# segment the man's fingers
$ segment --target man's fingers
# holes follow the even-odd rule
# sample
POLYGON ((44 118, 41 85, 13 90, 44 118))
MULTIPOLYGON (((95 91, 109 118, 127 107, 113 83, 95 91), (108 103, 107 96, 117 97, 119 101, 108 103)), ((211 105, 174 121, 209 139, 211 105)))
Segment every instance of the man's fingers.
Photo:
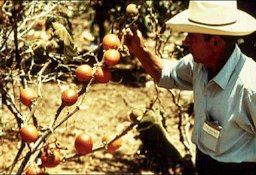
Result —
POLYGON ((133 36, 133 33, 130 28, 124 28, 126 29, 122 29, 124 30, 122 31, 125 35, 132 36, 133 36))
POLYGON ((131 37, 135 36, 134 35, 130 28, 126 28, 122 30, 122 32, 124 36, 124 44, 128 46, 130 46, 132 42, 131 39, 132 41, 131 37))

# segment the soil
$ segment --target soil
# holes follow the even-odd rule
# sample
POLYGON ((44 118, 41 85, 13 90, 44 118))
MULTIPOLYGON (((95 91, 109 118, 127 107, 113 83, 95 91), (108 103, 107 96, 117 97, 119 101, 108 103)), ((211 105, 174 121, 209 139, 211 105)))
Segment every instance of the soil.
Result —
MULTIPOLYGON (((173 143, 183 155, 185 149, 179 140, 179 133, 177 127, 177 120, 172 113, 176 110, 172 100, 171 94, 165 89, 156 89, 152 81, 148 81, 144 87, 135 87, 124 85, 120 83, 111 82, 107 84, 93 84, 85 94, 84 99, 80 106, 80 110, 76 113, 62 125, 53 132, 47 140, 49 142, 57 141, 62 148, 62 155, 67 156, 75 153, 74 144, 74 139, 77 134, 84 132, 89 134, 93 139, 94 148, 102 146, 101 139, 106 132, 114 135, 118 135, 123 131, 131 124, 128 115, 133 109, 145 110, 145 107, 158 95, 162 106, 165 112, 170 114, 167 120, 167 130, 173 143)), ((134 138, 138 133, 135 127, 122 137, 122 145, 118 151, 114 153, 107 153, 103 150, 93 152, 93 153, 63 162, 55 168, 47 168, 47 172, 51 174, 90 174, 113 173, 139 173, 137 174, 155 173, 149 166, 142 163, 145 157, 137 153, 141 144, 141 140, 134 138)), ((1 122, 2 128, 0 153, 2 158, 0 161, 0 172, 5 174, 7 169, 12 163, 21 143, 18 133, 18 129, 13 115, 3 106, 1 117, 1 122)), ((60 104, 60 87, 53 83, 43 84, 43 99, 35 114, 41 127, 45 128, 53 118, 56 111, 60 104)), ((60 119, 75 108, 73 107, 68 107, 60 114, 60 119)), ((188 92, 182 92, 182 97, 187 101, 191 100, 191 94, 188 92)), ((21 112, 25 115, 29 115, 29 110, 21 104, 21 112)), ((20 160, 16 164, 13 172, 16 172, 21 162, 20 160)))

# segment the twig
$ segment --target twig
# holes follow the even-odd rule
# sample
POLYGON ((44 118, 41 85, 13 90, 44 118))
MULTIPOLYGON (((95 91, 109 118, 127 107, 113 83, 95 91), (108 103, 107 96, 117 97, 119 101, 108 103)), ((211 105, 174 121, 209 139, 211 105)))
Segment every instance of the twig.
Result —
POLYGON ((12 174, 13 169, 19 160, 20 156, 21 156, 24 149, 26 145, 25 146, 25 142, 22 141, 18 152, 17 153, 13 162, 10 169, 9 174, 12 174))
POLYGON ((22 173, 24 169, 24 168, 32 154, 34 153, 30 150, 30 152, 29 150, 25 156, 24 160, 22 161, 21 165, 18 170, 17 173, 17 175, 22 173))
POLYGON ((171 95, 174 103, 177 107, 177 111, 178 109, 177 114, 179 119, 178 126, 179 133, 180 139, 180 141, 183 145, 186 152, 190 152, 190 150, 188 146, 186 145, 184 141, 185 141, 182 130, 183 116, 183 112, 182 107, 179 103, 180 95, 180 90, 179 93, 175 95, 173 91, 172 90, 168 90, 168 93, 169 91, 171 95))
MULTIPOLYGON (((80 110, 79 106, 76 106, 76 107, 72 112, 67 114, 59 123, 55 124, 56 121, 61 112, 64 108, 65 107, 62 103, 58 109, 57 109, 54 120, 53 121, 49 128, 44 133, 35 143, 33 147, 31 149, 26 155, 20 166, 20 167, 17 173, 18 174, 22 173, 23 170, 25 166, 29 160, 31 156, 37 149, 40 145, 42 143, 43 143, 46 138, 55 130, 71 117, 78 111, 80 110)), ((89 83, 80 90, 79 95, 81 95, 87 91, 88 85, 92 84, 93 78, 89 83)))
POLYGON ((3 105, 4 103, 13 115, 14 115, 17 122, 18 127, 21 128, 21 124, 25 121, 25 118, 20 112, 15 105, 12 99, 9 95, 7 91, 1 86, 0 87, 0 92, 2 95, 3 105))
MULTIPOLYGON (((123 130, 120 134, 115 137, 110 141, 108 143, 104 143, 104 145, 93 149, 90 153, 90 154, 94 152, 106 149, 106 147, 114 142, 126 134, 136 125, 138 124, 136 123, 131 123, 128 127, 123 130)), ((80 153, 75 153, 75 154, 67 156, 68 157, 64 157, 63 161, 68 161, 73 160, 73 159, 84 155, 78 154, 80 153)))
POLYGON ((24 168, 29 160, 31 156, 44 141, 50 134, 60 126, 67 120, 76 113, 79 109, 78 105, 71 113, 67 114, 65 118, 64 118, 57 124, 50 129, 46 130, 43 134, 35 143, 29 152, 28 151, 24 159, 21 164, 17 173, 17 174, 21 174, 23 172, 24 168))
POLYGON ((16 12, 15 10, 12 14, 12 22, 14 33, 14 38, 15 50, 16 60, 16 64, 15 68, 16 67, 18 66, 20 69, 21 57, 19 52, 18 39, 18 31, 17 27, 18 29, 17 23, 17 19, 16 12))
MULTIPOLYGON (((51 3, 51 6, 38 15, 34 16, 35 15, 30 15, 33 17, 27 18, 24 19, 22 24, 19 26, 18 31, 19 31, 24 28, 25 24, 26 26, 27 21, 32 20, 38 19, 39 18, 44 17, 48 14, 52 12, 54 8, 55 9, 58 5, 58 1, 57 3, 51 3)), ((27 26, 25 31, 24 29, 24 31, 20 33, 20 36, 22 36, 30 30, 33 25, 32 23, 28 28, 27 26)), ((37 4, 41 2, 32 1, 30 4, 30 8, 34 8, 34 5, 39 5, 37 4)))
POLYGON ((9 38, 9 37, 11 34, 13 30, 13 28, 9 29, 11 30, 6 34, 6 37, 2 44, 1 43, 0 52, 2 50, 5 44, 9 38))

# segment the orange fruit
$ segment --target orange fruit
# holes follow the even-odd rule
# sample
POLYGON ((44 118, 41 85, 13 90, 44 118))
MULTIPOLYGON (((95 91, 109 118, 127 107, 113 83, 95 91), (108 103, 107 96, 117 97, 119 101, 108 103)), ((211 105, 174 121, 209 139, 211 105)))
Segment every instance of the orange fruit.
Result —
POLYGON ((94 77, 95 77, 96 82, 101 83, 108 83, 110 80, 112 76, 110 71, 105 67, 98 67, 96 70, 94 77))
POLYGON ((42 164, 46 167, 50 168, 55 167, 61 162, 61 154, 59 149, 57 148, 51 148, 53 149, 49 149, 42 151, 41 158, 42 164))
POLYGON ((39 136, 37 128, 33 125, 25 125, 27 126, 22 126, 24 127, 20 128, 19 133, 21 137, 21 139, 25 142, 29 143, 34 142, 38 139, 39 136))
POLYGON ((66 106, 70 106, 74 104, 75 104, 78 99, 78 94, 75 90, 71 89, 67 89, 63 91, 61 96, 62 100, 62 104, 66 106))
POLYGON ((108 144, 114 137, 111 135, 106 134, 106 136, 105 134, 102 138, 102 142, 106 143, 107 144, 107 148, 106 151, 110 153, 112 153, 119 149, 121 147, 122 143, 122 139, 120 138, 119 138, 113 142, 109 144, 108 144))
POLYGON ((139 11, 136 5, 137 4, 129 4, 128 6, 127 4, 126 10, 126 14, 131 17, 134 17, 138 15, 139 11))
POLYGON ((36 166, 28 166, 30 167, 26 168, 24 172, 25 172, 25 175, 36 175, 43 174, 43 172, 41 168, 36 166))
POLYGON ((28 88, 24 88, 26 89, 21 89, 20 92, 20 100, 22 103, 23 104, 26 106, 30 106, 31 105, 33 100, 38 96, 36 94, 32 89, 28 88))
POLYGON ((117 49, 120 45, 120 41, 117 35, 115 34, 108 34, 106 35, 105 35, 103 39, 102 44, 104 50, 113 49, 117 49))
POLYGON ((75 71, 76 78, 80 81, 88 81, 92 78, 93 74, 93 70, 91 66, 87 64, 83 64, 83 65, 78 66, 75 71))
POLYGON ((38 21, 40 20, 36 21, 35 21, 32 27, 34 30, 42 30, 43 29, 45 25, 43 21, 38 21))
POLYGON ((104 63, 108 65, 109 66, 113 66, 117 64, 120 60, 121 55, 120 54, 118 50, 114 49, 110 49, 106 51, 105 51, 103 55, 103 59, 104 63))
POLYGON ((78 153, 82 155, 84 155, 90 153, 92 151, 93 145, 92 139, 89 135, 85 134, 81 134, 77 136, 75 140, 75 148, 78 153))

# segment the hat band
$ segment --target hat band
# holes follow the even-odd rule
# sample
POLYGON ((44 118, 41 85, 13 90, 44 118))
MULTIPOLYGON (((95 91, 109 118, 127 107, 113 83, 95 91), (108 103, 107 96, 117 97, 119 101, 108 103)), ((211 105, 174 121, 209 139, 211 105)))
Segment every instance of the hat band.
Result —
POLYGON ((230 25, 236 23, 237 20, 234 21, 229 23, 219 24, 211 24, 199 22, 189 19, 188 18, 189 21, 194 23, 206 25, 211 26, 223 26, 230 25))

